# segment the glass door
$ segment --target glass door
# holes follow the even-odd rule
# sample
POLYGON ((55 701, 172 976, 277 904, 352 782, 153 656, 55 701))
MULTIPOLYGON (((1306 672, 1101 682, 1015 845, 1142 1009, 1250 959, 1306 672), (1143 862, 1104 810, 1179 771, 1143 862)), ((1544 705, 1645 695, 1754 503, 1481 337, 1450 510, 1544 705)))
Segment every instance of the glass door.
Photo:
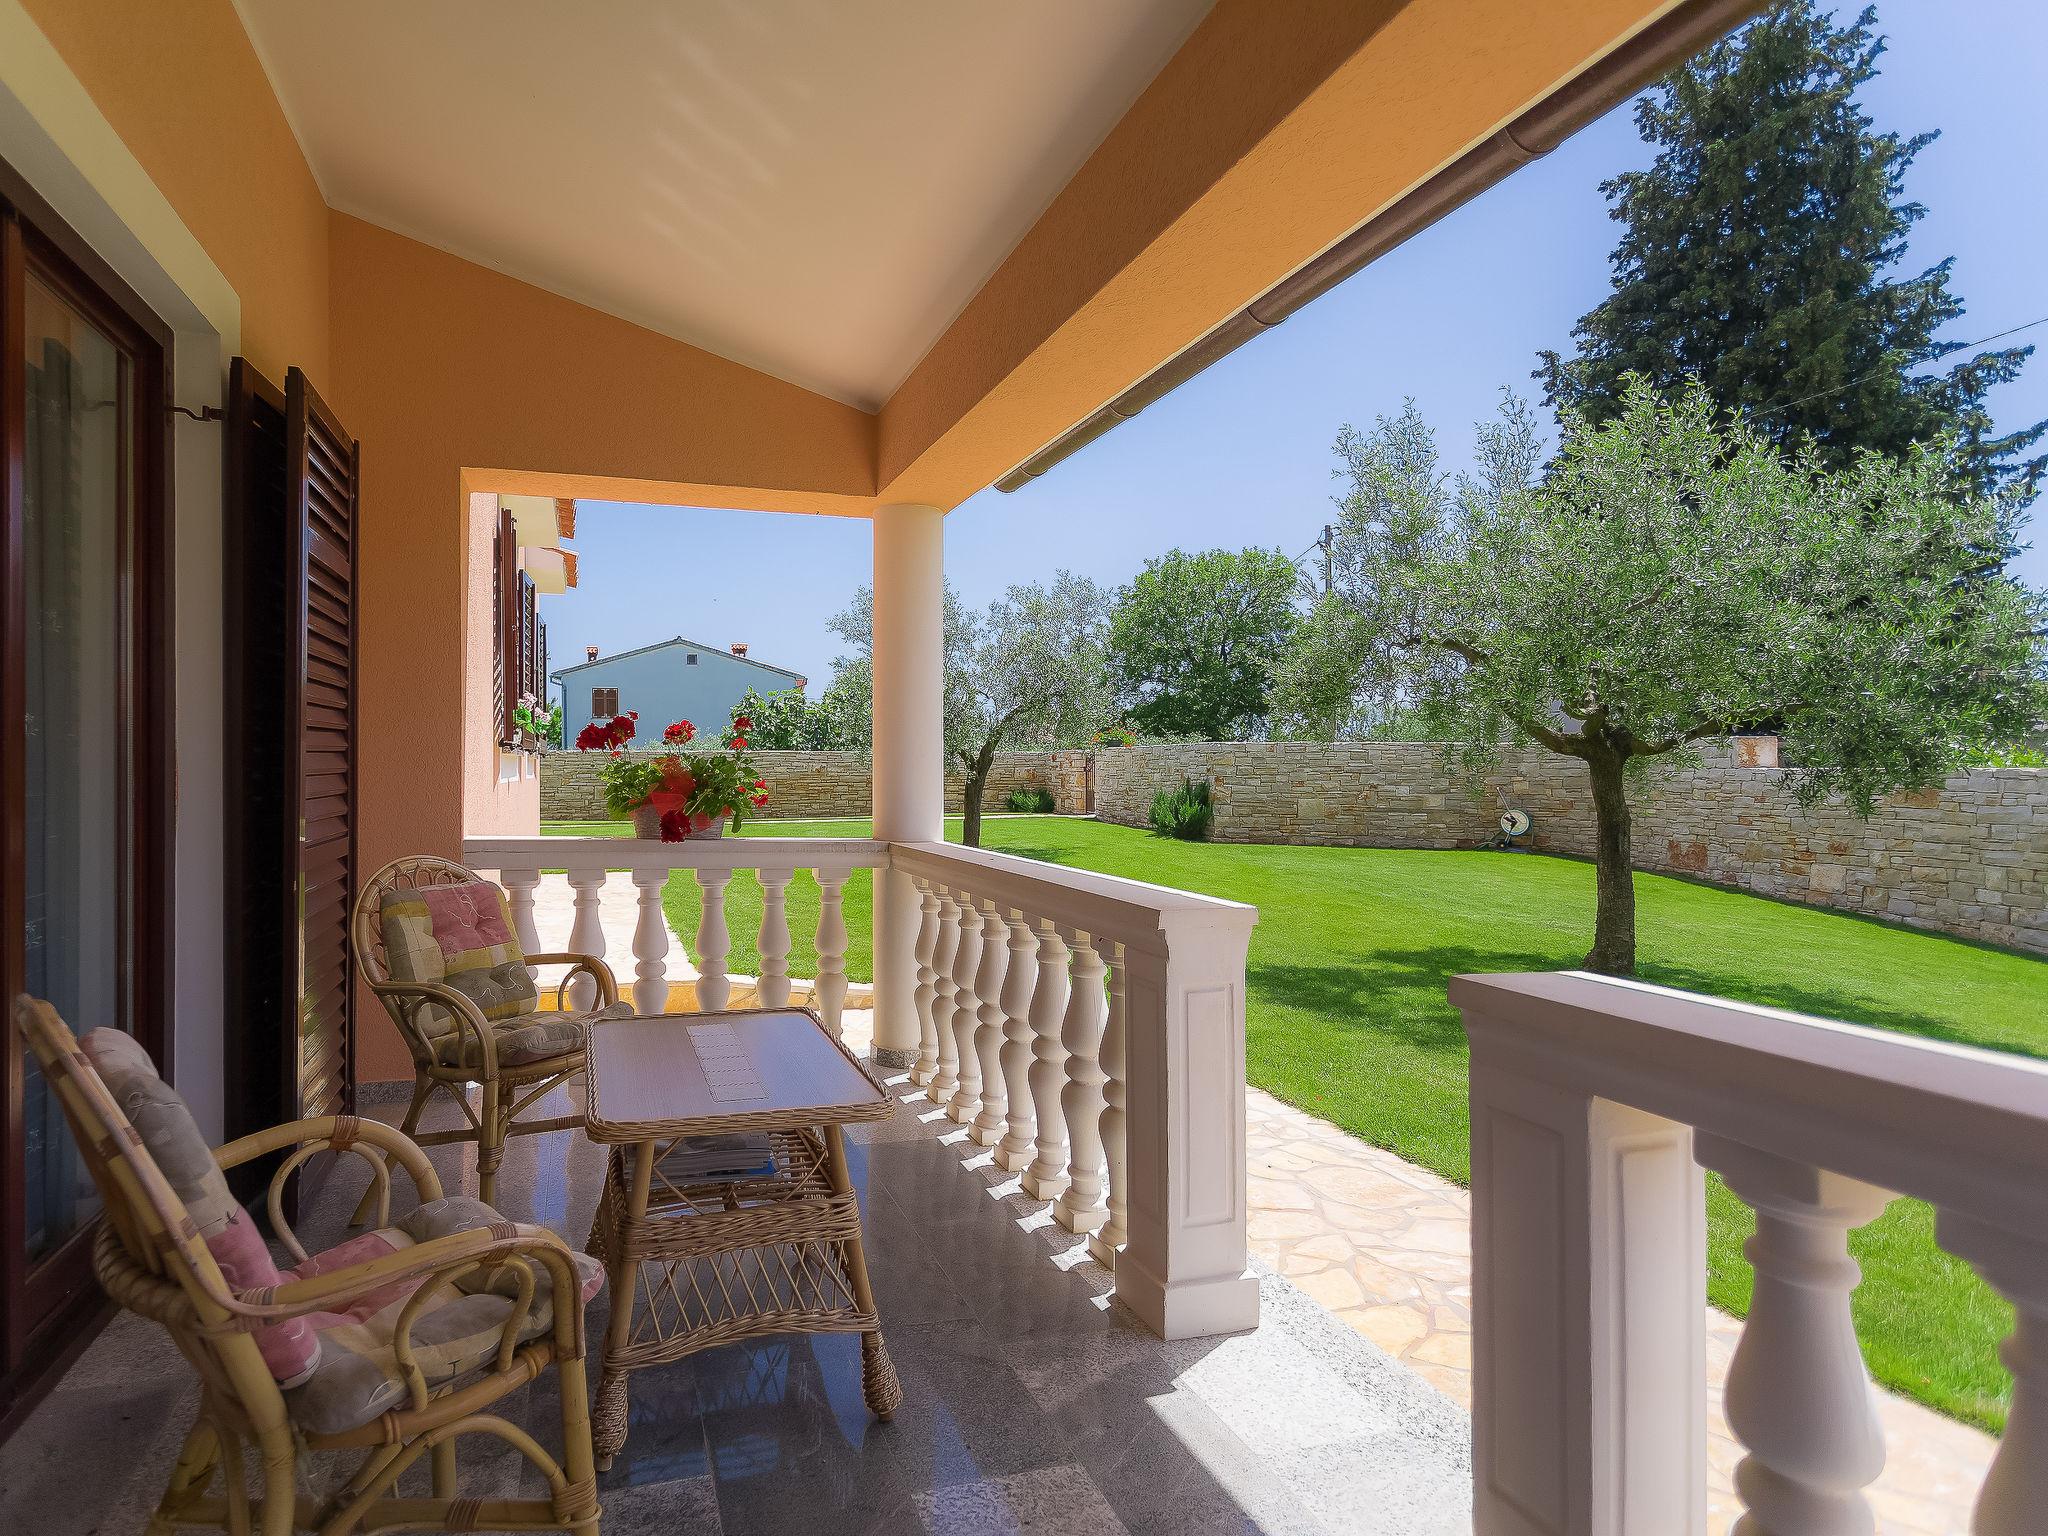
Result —
MULTIPOLYGON (((106 1025, 135 1035, 163 1065, 168 1047, 167 849, 172 810, 168 704, 168 545, 165 535, 164 335, 145 309, 8 177, 0 177, 0 590, 0 999, 24 992, 49 1002, 79 1035, 106 1025)), ((0 1099, 0 1273, 4 1278, 4 1386, 63 1354, 92 1298, 87 1247, 99 1201, 48 1084, 9 1026, 0 1099)))

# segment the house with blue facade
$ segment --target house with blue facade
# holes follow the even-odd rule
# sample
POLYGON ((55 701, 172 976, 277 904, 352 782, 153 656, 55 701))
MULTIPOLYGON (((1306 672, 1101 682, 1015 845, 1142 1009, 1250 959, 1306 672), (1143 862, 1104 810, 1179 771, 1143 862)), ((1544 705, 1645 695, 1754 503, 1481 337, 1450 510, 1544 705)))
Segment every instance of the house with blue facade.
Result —
POLYGON ((749 689, 765 695, 806 686, 804 675, 750 657, 744 644, 725 649, 678 637, 608 656, 599 656, 593 647, 584 663, 555 670, 550 677, 560 687, 564 710, 564 740, 572 744, 583 727, 594 719, 606 722, 618 713, 637 711, 640 723, 639 745, 657 744, 661 730, 672 720, 691 720, 706 743, 714 742, 749 689))

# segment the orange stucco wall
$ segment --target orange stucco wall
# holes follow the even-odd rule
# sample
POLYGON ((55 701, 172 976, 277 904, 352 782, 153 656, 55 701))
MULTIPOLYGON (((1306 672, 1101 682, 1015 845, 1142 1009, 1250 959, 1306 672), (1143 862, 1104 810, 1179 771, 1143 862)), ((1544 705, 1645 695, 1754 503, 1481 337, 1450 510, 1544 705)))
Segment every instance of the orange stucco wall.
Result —
POLYGON ((21 0, 24 8, 241 298, 243 354, 280 383, 287 366, 298 365, 320 386, 329 375, 328 210, 232 4, 222 0, 21 0))

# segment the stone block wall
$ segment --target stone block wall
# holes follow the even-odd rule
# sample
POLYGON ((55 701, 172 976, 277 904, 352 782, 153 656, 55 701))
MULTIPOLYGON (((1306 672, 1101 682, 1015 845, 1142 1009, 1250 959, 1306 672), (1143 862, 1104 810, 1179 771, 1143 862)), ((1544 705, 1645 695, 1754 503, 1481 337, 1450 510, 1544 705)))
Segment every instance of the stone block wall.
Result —
MULTIPOLYGON (((1787 771, 1738 765, 1732 754, 1720 751, 1691 767, 1665 766, 1635 798, 1633 845, 1638 868, 1695 877, 1771 896, 1876 916, 2039 953, 2048 953, 2048 772, 2031 769, 1977 770, 1951 777, 1939 789, 1888 798, 1865 820, 1838 798, 1806 810, 1796 802, 1787 771)), ((1517 807, 1532 815, 1531 847, 1588 858, 1593 850, 1593 813, 1583 767, 1540 749, 1511 754, 1476 782, 1446 765, 1441 747, 1416 743, 1226 743, 1107 749, 1096 755, 1096 812, 1103 820, 1146 826, 1152 794, 1187 777, 1211 781, 1217 840, 1426 848, 1472 847, 1494 835, 1501 810, 1517 807)))
MULTIPOLYGON (((864 754, 840 752, 761 751, 750 754, 770 790, 769 818, 817 818, 867 816, 870 809, 870 762, 864 754)), ((998 754, 984 799, 984 810, 1000 812, 1009 793, 1022 787, 1051 789, 1060 813, 1088 814, 1091 809, 1090 753, 1081 751, 998 754)), ((542 757, 540 767, 540 818, 543 822, 602 820, 608 816, 597 774, 606 758, 598 753, 555 752, 542 757)), ((947 811, 960 811, 964 778, 950 771, 945 782, 947 811)), ((651 758, 662 754, 649 752, 629 755, 651 758)))

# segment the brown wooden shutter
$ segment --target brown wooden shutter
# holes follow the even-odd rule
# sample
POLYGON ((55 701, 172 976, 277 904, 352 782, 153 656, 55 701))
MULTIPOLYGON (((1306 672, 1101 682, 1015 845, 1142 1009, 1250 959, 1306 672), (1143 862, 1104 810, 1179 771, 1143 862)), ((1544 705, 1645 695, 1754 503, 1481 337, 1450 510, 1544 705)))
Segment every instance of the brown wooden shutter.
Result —
MULTIPOLYGON (((233 359, 225 411, 223 575, 225 761, 232 767, 226 811, 223 934, 225 948, 224 1043, 225 1132, 233 1139, 298 1115, 295 1017, 297 988, 296 908, 298 771, 295 734, 299 622, 289 572, 298 569, 297 541, 288 509, 286 401, 283 392, 240 357, 233 359)), ((237 1193, 245 1199, 261 1192, 275 1159, 230 1174, 237 1193)))
POLYGON ((501 745, 516 740, 515 706, 518 695, 517 678, 520 627, 519 578, 516 538, 511 512, 501 506, 494 544, 494 573, 493 588, 494 640, 493 663, 494 703, 501 745))
POLYGON ((299 761, 297 905, 298 924, 297 1069, 299 1115, 310 1116, 348 1111, 354 1100, 352 988, 348 927, 356 891, 358 671, 356 562, 359 495, 359 447, 296 367, 287 374, 287 442, 291 508, 301 544, 296 598, 303 618, 296 738, 299 761))

